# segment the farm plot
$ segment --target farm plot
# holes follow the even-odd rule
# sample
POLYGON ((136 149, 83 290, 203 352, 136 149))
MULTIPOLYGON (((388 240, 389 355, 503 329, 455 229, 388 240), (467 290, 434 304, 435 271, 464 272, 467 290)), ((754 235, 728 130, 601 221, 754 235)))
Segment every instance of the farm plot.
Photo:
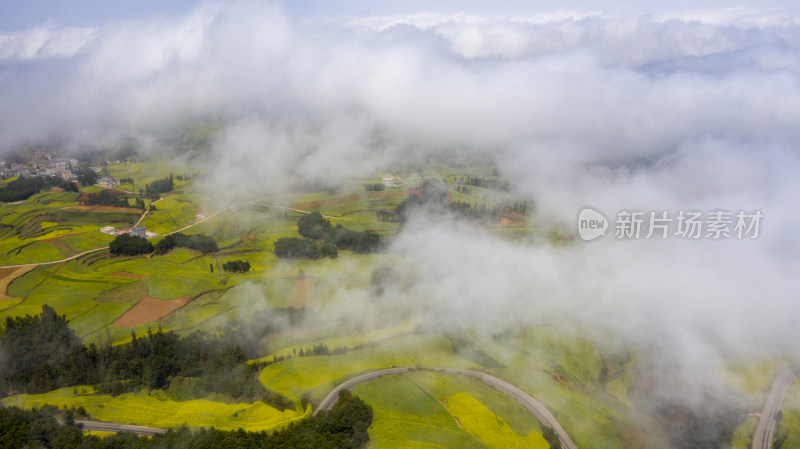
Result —
POLYGON ((549 448, 549 444, 544 439, 540 433, 534 432, 523 436, 514 432, 503 419, 498 417, 487 408, 483 404, 466 393, 460 392, 444 401, 449 412, 456 418, 463 429, 475 437, 491 449, 508 449, 513 448, 526 449, 549 448))
POLYGON ((262 402, 232 404, 200 399, 184 401, 177 401, 161 391, 130 393, 114 397, 106 395, 94 395, 91 387, 70 387, 38 395, 17 395, 1 399, 2 405, 28 408, 41 407, 47 404, 59 407, 83 406, 93 419, 110 422, 167 428, 188 425, 195 427, 213 427, 224 430, 233 430, 241 428, 251 431, 276 429, 305 416, 310 410, 303 412, 292 410, 280 411, 262 402))
POLYGON ((421 366, 467 368, 480 368, 477 365, 459 357, 452 352, 449 340, 438 335, 412 335, 395 338, 375 347, 356 350, 337 355, 296 357, 267 366, 262 371, 259 378, 265 387, 290 398, 299 399, 308 391, 313 399, 320 399, 337 384, 348 378, 364 372, 398 366, 421 366))
POLYGON ((153 322, 169 314, 175 310, 183 306, 189 301, 190 297, 185 296, 171 300, 161 300, 145 296, 137 304, 116 320, 112 324, 125 328, 129 328, 140 325, 153 322))
POLYGON ((603 364, 591 346, 585 347, 586 343, 559 333, 552 329, 544 329, 537 335, 550 337, 550 341, 543 341, 539 351, 536 341, 527 332, 523 338, 511 337, 497 341, 487 338, 477 339, 481 349, 507 367, 496 370, 498 375, 535 397, 548 407, 560 421, 578 447, 621 449, 620 434, 632 428, 631 424, 636 417, 627 415, 625 410, 616 408, 620 401, 611 402, 601 399, 602 387, 597 380, 592 380, 598 363, 603 364), (547 360, 546 353, 553 354, 554 360, 547 360), (587 359, 577 360, 578 354, 583 354, 587 359), (570 354, 570 350, 574 350, 577 354, 570 354))
POLYGON ((54 308, 57 313, 66 315, 69 321, 86 313, 98 305, 94 299, 105 291, 121 287, 131 281, 119 278, 98 277, 94 273, 85 271, 77 262, 71 262, 64 265, 40 267, 13 281, 8 288, 8 295, 25 298, 22 302, 15 306, 0 312, 0 316, 18 316, 28 314, 34 315, 40 313, 42 305, 47 304, 54 308))
POLYGON ((156 210, 149 213, 141 223, 149 230, 161 234, 172 232, 195 222, 198 211, 197 206, 188 199, 186 195, 171 195, 156 203, 155 202, 156 210))
POLYGON ((356 386, 352 391, 373 407, 374 413, 373 423, 369 430, 371 446, 377 449, 407 447, 442 448, 485 449, 488 448, 459 426, 453 417, 442 404, 418 386, 406 376, 398 375, 383 378, 356 386))
POLYGON ((22 276, 33 269, 35 267, 31 266, 30 267, 10 268, 0 268, 0 301, 18 299, 12 296, 7 296, 7 289, 10 283, 17 278, 22 276))

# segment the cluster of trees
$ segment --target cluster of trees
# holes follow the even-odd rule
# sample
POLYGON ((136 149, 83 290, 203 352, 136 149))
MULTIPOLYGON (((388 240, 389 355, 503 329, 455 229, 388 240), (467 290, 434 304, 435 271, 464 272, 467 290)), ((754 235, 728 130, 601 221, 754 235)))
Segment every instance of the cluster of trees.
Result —
MULTIPOLYGON (((527 213, 528 207, 527 202, 514 202, 513 205, 505 204, 490 206, 483 204, 474 205, 466 202, 458 201, 450 201, 448 197, 447 186, 443 183, 431 180, 425 180, 422 185, 419 194, 411 195, 393 211, 377 211, 378 218, 387 221, 405 222, 409 217, 411 210, 422 207, 427 207, 436 211, 445 211, 470 219, 498 218, 511 212, 522 214, 527 213)), ((480 182, 481 178, 467 178, 473 182, 480 182)))
POLYGON ((335 246, 331 243, 299 238, 279 238, 274 245, 274 251, 277 257, 288 259, 316 259, 322 257, 338 258, 338 252, 335 246))
MULTIPOLYGON (((0 339, 0 348, 6 356, 5 368, 0 374, 0 396, 13 392, 39 393, 76 385, 96 385, 101 393, 119 394, 145 387, 153 389, 165 388, 173 382, 179 383, 200 398, 216 391, 242 400, 270 400, 258 379, 259 365, 247 365, 248 357, 234 339, 198 332, 182 337, 173 332, 149 331, 142 337, 133 333, 130 343, 119 345, 84 345, 67 324, 66 317, 57 315, 51 307, 43 305, 41 315, 7 318, 0 339), (197 378, 187 383, 186 378, 197 378)), ((240 332, 233 330, 230 335, 235 336, 240 332)), ((283 402, 282 406, 292 406, 283 402)))
POLYGON ((188 235, 181 233, 175 233, 165 237, 156 244, 155 248, 156 254, 164 254, 176 247, 183 247, 193 249, 205 254, 217 252, 219 249, 217 242, 211 237, 203 234, 196 234, 188 235))
POLYGON ((298 220, 298 231, 301 236, 322 241, 333 244, 338 249, 349 250, 363 254, 373 252, 380 246, 380 235, 371 231, 364 231, 360 232, 347 229, 338 224, 335 227, 318 212, 305 215, 298 220))
POLYGON ((119 181, 122 184, 134 184, 134 182, 133 178, 127 177, 123 178, 120 178, 119 181))
POLYGON ((395 208, 393 216, 400 222, 406 222, 410 216, 411 211, 421 207, 426 206, 441 210, 447 208, 449 203, 447 195, 447 189, 446 185, 440 182, 431 180, 424 180, 420 190, 419 194, 411 194, 408 198, 395 208))
POLYGON ((369 183, 363 185, 365 191, 384 191, 386 186, 382 183, 369 183))
POLYGON ((223 270, 227 272, 242 273, 250 271, 251 266, 248 261, 240 260, 236 260, 232 261, 225 262, 222 266, 223 270))
POLYGON ((347 229, 338 224, 334 229, 330 242, 331 242, 338 248, 352 251, 361 254, 365 254, 373 252, 379 248, 381 241, 380 235, 371 231, 364 231, 360 232, 347 229))
POLYGON ((555 431, 550 427, 543 426, 542 433, 543 438, 548 442, 550 449, 562 449, 561 441, 555 431))
POLYGON ((131 236, 127 234, 119 234, 109 245, 110 254, 119 255, 130 256, 150 253, 154 251, 154 246, 147 239, 135 236, 131 236))
POLYGON ((72 170, 76 176, 79 183, 84 186, 92 185, 96 183, 98 178, 97 174, 90 168, 84 162, 77 167, 73 167, 72 170))
POLYGON ((154 181, 151 183, 145 185, 144 194, 149 198, 157 199, 163 193, 172 191, 174 188, 174 178, 171 172, 170 175, 164 179, 154 181))
POLYGON ((55 187, 59 187, 67 191, 77 192, 78 188, 76 184, 70 181, 66 181, 60 177, 27 177, 21 176, 16 179, 6 184, 0 191, 0 201, 7 202, 22 201, 34 195, 44 188, 55 187))
POLYGON ((331 351, 327 345, 323 344, 319 344, 312 347, 303 349, 303 348, 295 352, 293 349, 293 355, 299 357, 314 356, 337 354, 344 352, 345 348, 338 348, 333 351, 331 351))
POLYGON ((257 432, 209 430, 203 429, 194 433, 185 427, 148 437, 138 436, 131 433, 123 432, 102 438, 92 435, 84 435, 80 428, 74 425, 73 416, 68 412, 62 414, 55 406, 32 410, 25 410, 15 407, 0 408, 0 447, 12 449, 32 448, 75 449, 121 449, 180 448, 202 449, 225 448, 304 449, 357 449, 365 446, 369 440, 367 430, 373 420, 373 412, 370 406, 348 391, 342 391, 337 402, 330 410, 298 422, 294 422, 284 429, 271 433, 265 431, 257 432), (66 425, 58 425, 59 418, 66 425))
POLYGON ((503 181, 498 179, 490 178, 470 177, 465 178, 461 178, 461 182, 467 185, 486 188, 503 191, 509 191, 510 185, 508 181, 503 181))
POLYGON ((396 212, 392 210, 381 209, 376 211, 376 215, 378 219, 382 221, 395 223, 396 222, 401 222, 400 218, 396 212))
POLYGON ((136 207, 137 208, 141 210, 144 211, 146 210, 146 206, 144 202, 145 201, 138 197, 135 199, 136 207))
MULTIPOLYGON (((97 205, 117 207, 130 207, 127 197, 113 194, 107 190, 102 190, 102 191, 81 196, 79 201, 87 205, 97 205)), ((138 202, 142 200, 137 198, 138 202)))

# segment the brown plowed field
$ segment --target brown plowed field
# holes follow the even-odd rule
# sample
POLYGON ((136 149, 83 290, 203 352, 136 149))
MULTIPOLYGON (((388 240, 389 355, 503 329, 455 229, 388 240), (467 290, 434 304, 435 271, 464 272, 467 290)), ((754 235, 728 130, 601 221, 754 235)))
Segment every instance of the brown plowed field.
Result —
POLYGON ((189 300, 191 296, 186 296, 171 300, 161 300, 146 296, 113 323, 118 326, 128 328, 154 321, 167 315, 186 304, 189 300))
POLYGON ((295 209, 305 210, 318 208, 326 206, 351 202, 377 197, 401 196, 405 196, 408 194, 403 191, 391 191, 385 192, 374 192, 334 198, 308 203, 296 204, 291 207, 295 209))

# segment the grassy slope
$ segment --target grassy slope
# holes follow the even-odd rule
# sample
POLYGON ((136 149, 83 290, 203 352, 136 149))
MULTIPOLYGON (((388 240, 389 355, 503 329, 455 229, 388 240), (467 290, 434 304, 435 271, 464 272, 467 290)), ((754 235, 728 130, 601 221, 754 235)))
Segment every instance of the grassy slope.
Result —
POLYGON ((374 418, 370 431, 371 449, 424 447, 429 448, 449 448, 478 449, 487 447, 471 435, 461 429, 443 405, 405 376, 391 376, 357 386, 353 392, 371 405, 374 410, 374 418))
POLYGON ((394 339, 375 347, 352 351, 336 356, 324 356, 298 357, 267 366, 261 371, 260 380, 267 388, 294 399, 300 399, 304 393, 310 392, 312 398, 320 399, 337 384, 346 379, 361 373, 396 366, 416 366, 474 368, 475 364, 459 357, 452 352, 449 340, 437 335, 410 335, 394 339))
POLYGON ((454 375, 447 375, 422 371, 383 378, 355 387, 354 392, 374 407, 375 417, 370 433, 373 448, 415 447, 460 448, 468 447, 509 448, 515 447, 536 448, 548 448, 547 444, 538 432, 538 424, 533 416, 512 399, 492 389, 476 379, 454 375), (513 427, 507 423, 509 419, 514 421, 513 427))
POLYGON ((213 427, 225 430, 234 430, 240 428, 253 431, 275 429, 306 415, 293 410, 280 411, 259 401, 252 404, 242 403, 232 404, 200 399, 181 401, 175 400, 168 395, 159 391, 122 394, 116 397, 92 393, 92 387, 63 388, 40 395, 18 395, 2 399, 2 403, 8 406, 12 405, 27 408, 40 407, 47 404, 59 407, 83 406, 92 418, 104 421, 166 428, 180 426, 184 424, 201 427, 213 427))
POLYGON ((539 432, 533 432, 528 435, 520 435, 514 432, 503 419, 498 417, 479 401, 462 391, 449 398, 445 402, 448 410, 459 422, 462 428, 470 434, 474 436, 491 449, 510 449, 514 448, 525 449, 548 449, 549 445, 539 432))
POLYGON ((787 449, 800 447, 800 382, 796 381, 791 387, 786 397, 781 410, 783 416, 779 426, 778 436, 785 439, 781 449, 787 449))

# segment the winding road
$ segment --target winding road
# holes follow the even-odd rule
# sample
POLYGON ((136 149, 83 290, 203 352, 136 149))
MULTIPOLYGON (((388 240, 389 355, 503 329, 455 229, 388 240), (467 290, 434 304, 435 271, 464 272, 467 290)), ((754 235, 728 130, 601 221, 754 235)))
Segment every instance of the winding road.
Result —
POLYGON ((777 374, 770 389, 766 402, 752 439, 752 449, 772 449, 774 434, 776 427, 776 416, 792 383, 800 376, 800 365, 796 365, 785 369, 777 374))
POLYGON ((544 405, 523 391, 507 382, 485 373, 465 369, 443 368, 419 368, 401 367, 381 370, 365 374, 346 381, 334 388, 322 401, 319 406, 312 414, 316 415, 321 411, 330 409, 338 399, 339 392, 343 390, 349 390, 359 384, 375 380, 383 377, 405 373, 413 369, 464 375, 481 379, 484 383, 506 394, 519 402, 546 426, 551 427, 558 436, 563 449, 577 449, 577 447, 563 428, 544 405))
POLYGON ((134 433, 139 435, 150 436, 157 434, 162 434, 166 433, 168 429, 132 425, 118 424, 105 422, 89 421, 74 421, 75 425, 84 431, 95 431, 116 432, 125 431, 134 433))

